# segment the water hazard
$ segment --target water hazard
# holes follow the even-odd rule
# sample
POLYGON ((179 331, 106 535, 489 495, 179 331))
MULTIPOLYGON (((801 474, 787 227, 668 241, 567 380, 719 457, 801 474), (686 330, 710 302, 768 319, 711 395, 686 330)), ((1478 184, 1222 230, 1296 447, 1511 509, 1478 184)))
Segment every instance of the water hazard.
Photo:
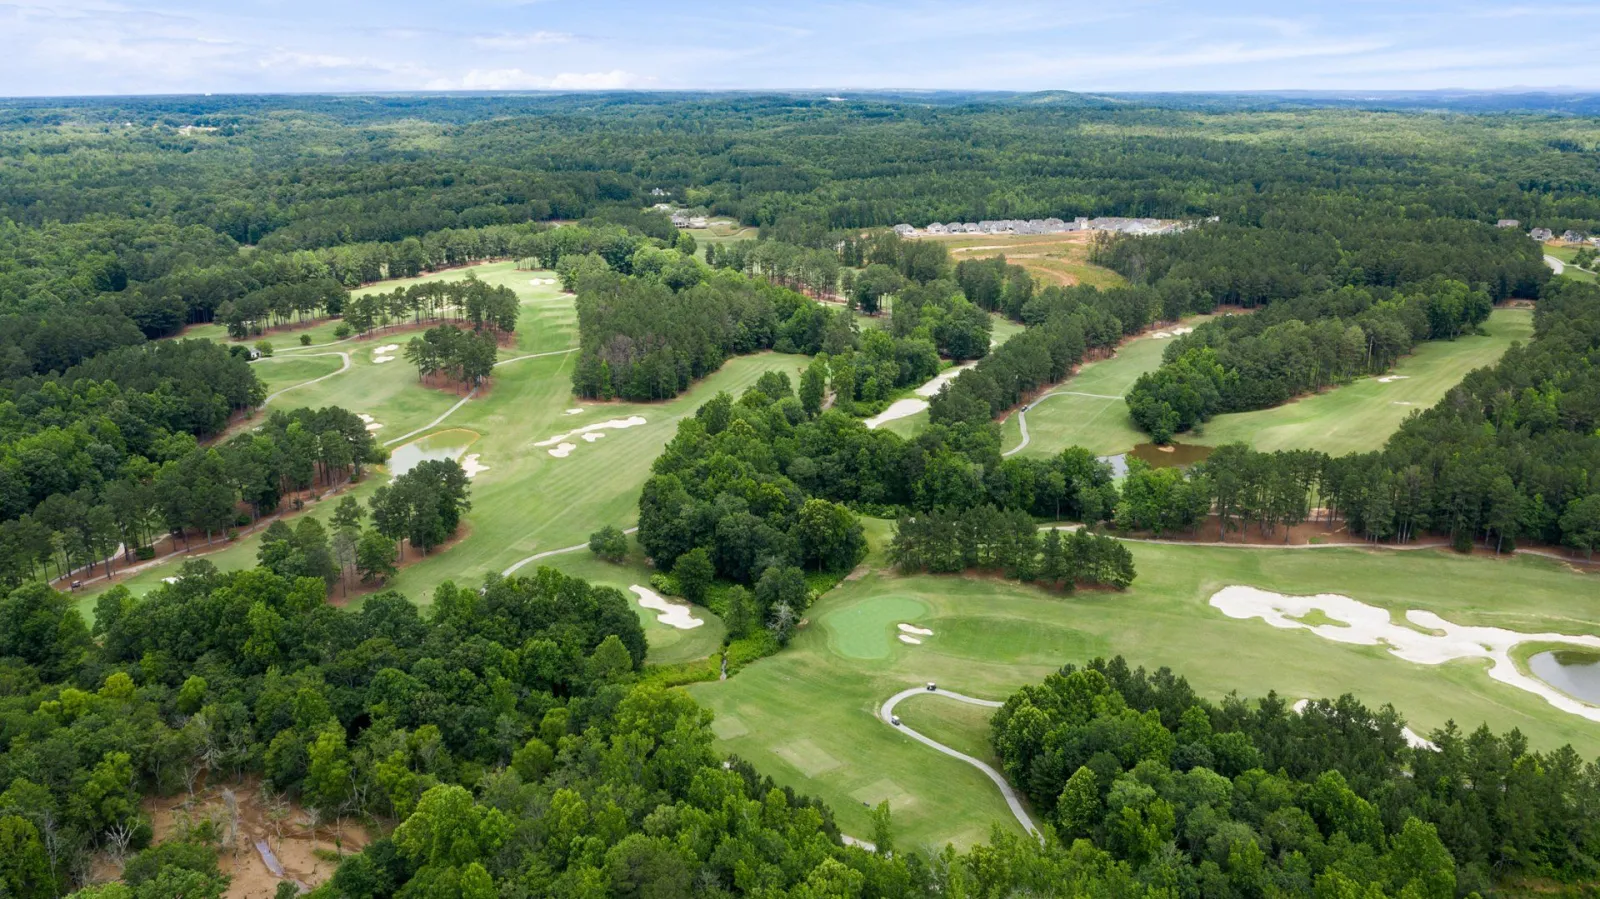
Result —
POLYGON ((1568 695, 1592 704, 1600 705, 1600 653, 1577 650, 1553 650, 1535 654, 1528 658, 1529 671, 1535 676, 1568 695))
POLYGON ((447 429, 423 437, 392 450, 388 465, 391 476, 396 477, 404 474, 423 461, 430 460, 459 459, 480 436, 476 432, 465 429, 447 429))
POLYGON ((1111 464, 1114 477, 1126 476, 1129 458, 1140 459, 1153 468, 1176 467, 1187 467, 1205 459, 1212 453, 1213 447, 1175 443, 1165 446, 1149 443, 1137 444, 1129 453, 1100 457, 1100 460, 1111 464))

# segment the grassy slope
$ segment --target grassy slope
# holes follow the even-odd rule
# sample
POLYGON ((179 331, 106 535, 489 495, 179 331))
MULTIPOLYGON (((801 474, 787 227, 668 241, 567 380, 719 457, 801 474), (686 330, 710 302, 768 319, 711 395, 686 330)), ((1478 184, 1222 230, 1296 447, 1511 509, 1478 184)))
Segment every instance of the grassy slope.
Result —
POLYGON ((1486 334, 1465 337, 1454 341, 1431 341, 1420 344, 1415 352, 1401 360, 1390 373, 1406 379, 1383 383, 1373 376, 1301 400, 1270 409, 1219 416, 1204 426, 1203 433, 1184 437, 1185 442, 1215 445, 1244 441, 1263 451, 1286 449, 1317 449, 1336 455, 1380 449, 1410 413, 1431 407, 1474 369, 1495 363, 1513 341, 1528 341, 1532 332, 1532 313, 1529 309, 1496 308, 1485 328, 1486 334))
MULTIPOLYGON (((896 831, 910 844, 974 843, 985 838, 992 822, 1017 828, 996 791, 975 769, 932 752, 875 720, 875 708, 889 694, 929 680, 970 695, 996 699, 1071 662, 1120 652, 1138 665, 1170 665, 1213 699, 1233 690, 1252 697, 1273 689, 1292 697, 1334 696, 1349 691, 1371 704, 1392 703, 1422 732, 1454 719, 1467 728, 1485 721, 1498 730, 1518 727, 1541 747, 1571 742, 1586 756, 1600 751, 1600 729, 1580 718, 1556 711, 1534 696, 1490 680, 1479 663, 1418 666, 1395 658, 1382 648, 1339 644, 1307 632, 1275 630, 1259 620, 1232 621, 1206 604, 1222 585, 1247 584, 1293 593, 1339 592, 1395 610, 1428 608, 1453 621, 1532 630, 1600 633, 1591 613, 1594 582, 1548 560, 1467 558, 1429 551, 1398 553, 1357 549, 1287 550, 1139 545, 1134 547, 1140 578, 1126 594, 1092 592, 1062 597, 992 579, 901 577, 879 571, 841 585, 807 613, 811 623, 784 653, 755 664, 727 682, 696 685, 690 691, 724 721, 720 747, 750 760, 766 774, 830 802, 846 832, 862 836, 869 828, 863 803, 896 793, 896 831), (895 624, 906 619, 935 631, 920 647, 895 640, 895 624)), ((911 702, 904 720, 969 751, 984 740, 981 723, 968 711, 911 702)))
MULTIPOLYGON (((1084 364, 1078 372, 1046 392, 1069 391, 1097 396, 1061 395, 1045 399, 1026 414, 1031 440, 1023 455, 1045 456, 1057 453, 1066 446, 1079 445, 1097 454, 1113 454, 1129 450, 1136 444, 1148 441, 1148 437, 1131 423, 1123 398, 1140 376, 1160 366, 1163 352, 1171 340, 1147 335, 1133 339, 1119 349, 1114 356, 1084 364)), ((1020 444, 1021 436, 1017 415, 1013 412, 1002 425, 1002 448, 1008 450, 1020 444)), ((1185 320, 1185 325, 1191 327, 1209 318, 1197 317, 1185 320)))

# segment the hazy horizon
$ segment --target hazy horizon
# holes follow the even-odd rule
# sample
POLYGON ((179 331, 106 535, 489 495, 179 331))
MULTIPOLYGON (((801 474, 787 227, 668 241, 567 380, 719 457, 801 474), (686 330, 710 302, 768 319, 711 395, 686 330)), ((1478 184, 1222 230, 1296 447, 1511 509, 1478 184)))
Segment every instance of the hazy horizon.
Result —
POLYGON ((0 15, 0 95, 13 97, 557 90, 911 90, 1189 93, 1425 91, 1600 92, 1600 8, 1402 0, 1394 3, 1312 1, 1291 12, 1260 0, 1222 0, 1201 11, 1171 0, 1135 0, 1112 9, 1067 9, 1038 0, 1017 0, 1000 8, 951 0, 704 3, 689 9, 604 0, 580 6, 556 0, 464 0, 445 9, 417 2, 316 4, 298 0, 248 0, 225 9, 190 0, 2 0, 0 15))

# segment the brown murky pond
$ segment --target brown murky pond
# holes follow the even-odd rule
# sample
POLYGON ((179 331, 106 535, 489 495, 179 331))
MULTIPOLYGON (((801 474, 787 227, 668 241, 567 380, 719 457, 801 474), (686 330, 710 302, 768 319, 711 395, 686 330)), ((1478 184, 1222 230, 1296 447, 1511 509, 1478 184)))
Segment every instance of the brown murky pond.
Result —
POLYGON ((1100 457, 1101 460, 1112 464, 1114 477, 1122 477, 1127 473, 1128 458, 1137 458, 1154 468, 1175 467, 1187 467, 1207 458, 1213 451, 1213 447, 1177 443, 1161 446, 1151 443, 1137 444, 1129 453, 1100 457))

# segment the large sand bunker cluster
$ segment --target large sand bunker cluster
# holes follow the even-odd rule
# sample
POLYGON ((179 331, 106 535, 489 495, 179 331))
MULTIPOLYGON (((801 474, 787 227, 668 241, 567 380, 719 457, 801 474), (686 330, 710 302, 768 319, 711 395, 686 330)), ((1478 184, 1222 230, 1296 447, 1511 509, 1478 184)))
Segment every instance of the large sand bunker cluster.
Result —
POLYGON ((1404 616, 1415 628, 1394 622, 1388 610, 1336 594, 1291 596, 1246 586, 1227 586, 1213 595, 1209 603, 1229 617, 1239 619, 1260 618, 1277 629, 1305 629, 1325 639, 1359 645, 1384 645, 1393 655, 1416 664, 1435 665, 1460 659, 1481 659, 1489 661, 1488 675, 1495 680, 1539 696, 1557 709, 1600 722, 1600 709, 1568 696, 1543 681, 1519 671, 1509 652, 1514 645, 1529 642, 1566 644, 1600 650, 1600 637, 1551 633, 1521 633, 1500 628, 1456 625, 1427 610, 1408 610, 1404 616), (1339 623, 1311 625, 1298 620, 1317 612, 1339 623))
POLYGON ((614 419, 581 427, 565 433, 536 442, 534 446, 543 448, 554 447, 547 450, 550 455, 557 458, 564 458, 571 454, 578 446, 569 439, 580 437, 586 442, 592 443, 604 437, 604 431, 625 429, 646 424, 647 420, 643 416, 634 415, 624 419, 614 419))

